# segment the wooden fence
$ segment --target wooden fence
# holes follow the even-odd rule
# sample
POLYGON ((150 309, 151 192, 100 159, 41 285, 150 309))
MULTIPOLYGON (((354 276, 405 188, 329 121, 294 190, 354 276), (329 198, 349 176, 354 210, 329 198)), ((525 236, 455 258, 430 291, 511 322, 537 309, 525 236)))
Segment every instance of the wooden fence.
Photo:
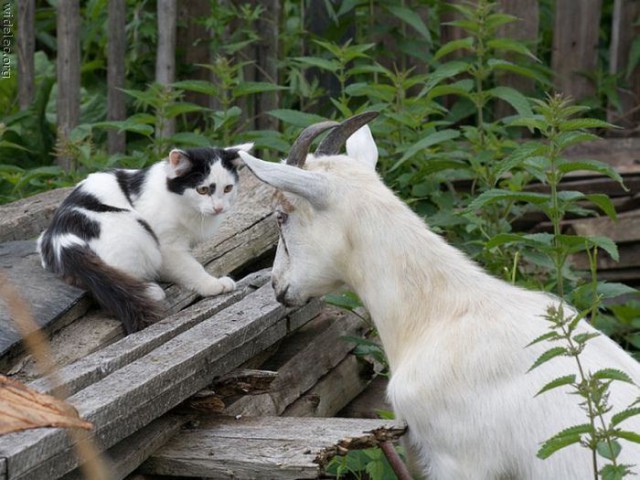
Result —
MULTIPOLYGON (((633 43, 640 38, 640 0, 614 0, 611 26, 602 25, 603 0, 555 0, 552 63, 556 89, 577 99, 596 94, 596 85, 584 75, 596 69, 600 29, 611 28, 611 41, 609 46, 610 74, 615 75, 626 71, 633 43)), ((214 53, 209 48, 210 32, 198 21, 211 14, 211 0, 192 0, 182 3, 176 9, 177 0, 158 0, 158 29, 156 81, 166 85, 175 80, 176 45, 186 46, 184 62, 190 64, 211 63, 214 53), (181 26, 177 35, 178 16, 181 26)), ((58 83, 60 87, 58 98, 58 133, 65 138, 78 121, 80 89, 80 47, 78 31, 81 22, 79 0, 58 0, 58 83)), ((279 35, 284 21, 281 0, 250 0, 264 8, 254 27, 262 40, 240 52, 243 58, 255 60, 255 66, 245 73, 246 80, 284 82, 283 73, 277 70, 279 35)), ((126 0, 108 0, 108 120, 122 120, 126 117, 125 98, 120 89, 124 84, 126 0)), ((35 0, 19 0, 18 5, 18 67, 20 104, 24 109, 34 98, 34 24, 35 0)), ((499 0, 501 9, 522 19, 523 21, 503 27, 504 36, 530 41, 534 48, 540 29, 540 2, 533 0, 499 0)), ((609 108, 609 120, 626 128, 628 133, 634 133, 640 118, 640 68, 636 67, 627 80, 628 88, 618 90, 623 110, 609 108)), ((305 18, 308 30, 320 33, 330 20, 322 13, 325 8, 323 0, 307 0, 305 18)), ((250 113, 267 111, 279 106, 278 92, 268 92, 256 96, 250 105, 241 105, 250 113)), ((125 140, 122 133, 110 132, 107 149, 112 153, 124 150, 125 140)), ((504 82, 526 93, 534 89, 531 80, 507 76, 504 82)), ((255 115, 252 128, 277 128, 277 120, 266 115, 255 115)), ((460 38, 463 33, 459 28, 442 24, 442 41, 460 38)), ((408 1, 409 6, 425 19, 431 12, 418 1, 408 1)), ((196 96, 190 99, 206 106, 214 106, 215 98, 196 96)), ((412 59, 397 51, 398 64, 412 67, 412 59)), ((209 72, 202 69, 193 76, 214 81, 209 72)), ((169 122, 158 131, 160 135, 170 134, 174 127, 169 122)), ((441 23, 454 18, 455 13, 444 11, 441 23)), ((71 168, 71 159, 59 158, 58 162, 66 168, 71 168)), ((464 3, 468 0, 446 0, 450 3, 464 3)), ((371 41, 384 41, 383 37, 371 41)))

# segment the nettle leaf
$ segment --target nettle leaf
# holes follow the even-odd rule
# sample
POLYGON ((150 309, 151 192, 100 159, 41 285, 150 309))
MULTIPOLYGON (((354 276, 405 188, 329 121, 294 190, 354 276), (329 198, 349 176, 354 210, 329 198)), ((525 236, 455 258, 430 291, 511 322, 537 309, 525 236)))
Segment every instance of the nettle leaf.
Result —
POLYGON ((314 123, 325 121, 326 118, 314 114, 302 112, 296 110, 286 109, 275 109, 266 113, 286 123, 300 128, 304 128, 314 123))
POLYGON ((598 119, 588 118, 582 119, 575 119, 567 120, 563 122, 559 125, 559 130, 562 132, 582 129, 591 128, 616 128, 616 126, 610 123, 598 119))
POLYGON ((363 306, 362 302, 356 294, 352 292, 343 292, 339 294, 327 294, 324 298, 326 302, 332 305, 340 307, 345 309, 352 310, 363 306))
POLYGON ((635 416, 640 415, 640 407, 635 407, 633 408, 629 408, 618 413, 612 416, 611 421, 611 425, 615 426, 627 419, 635 416))
POLYGON ((419 14, 417 16, 415 11, 409 8, 398 5, 389 4, 385 4, 384 8, 397 18, 408 24, 422 36, 426 40, 430 43, 432 42, 431 35, 426 25, 423 21, 419 14))
POLYGON ((574 384, 575 383, 576 375, 567 375, 562 377, 557 378, 550 382, 545 385, 535 396, 537 396, 545 392, 561 387, 574 384))
POLYGON ((393 171, 400 167, 405 161, 413 156, 421 150, 423 150, 440 143, 459 137, 461 133, 457 130, 450 129, 446 129, 427 134, 427 135, 409 147, 401 158, 389 171, 393 171))
POLYGON ((474 37, 468 37, 462 39, 451 41, 446 43, 435 53, 434 58, 436 60, 448 54, 458 50, 465 49, 469 50, 473 49, 474 43, 474 37))
POLYGON ((554 347, 541 354, 538 358, 530 368, 529 372, 554 358, 561 356, 565 356, 569 354, 565 347, 554 347))
POLYGON ((630 473, 629 468, 625 465, 616 465, 608 464, 603 467, 599 472, 601 480, 623 480, 626 475, 630 473))
POLYGON ((488 248, 492 248, 506 244, 518 243, 544 250, 545 249, 552 246, 554 235, 547 233, 525 234, 509 233, 502 233, 496 235, 487 242, 486 247, 488 248))
POLYGON ((487 47, 497 50, 501 50, 508 51, 521 54, 530 58, 537 61, 537 59, 533 53, 524 45, 519 41, 507 38, 495 38, 487 41, 487 47))
POLYGON ((542 85, 548 85, 552 84, 546 76, 540 74, 538 71, 528 67, 519 65, 509 61, 501 59, 489 59, 486 64, 493 70, 502 70, 517 74, 517 75, 533 79, 542 84, 542 85))
POLYGON ((506 173, 511 171, 516 168, 520 167, 527 159, 542 154, 546 147, 539 142, 528 142, 521 145, 513 151, 510 155, 500 162, 500 164, 496 171, 496 175, 500 177, 506 173))
POLYGON ((629 294, 639 294, 640 291, 634 288, 622 283, 599 281, 597 288, 597 294, 604 298, 614 298, 622 295, 629 294))
POLYGON ((442 81, 447 80, 463 72, 466 72, 471 66, 469 63, 460 61, 453 61, 442 64, 431 73, 423 91, 428 92, 442 81))
POLYGON ((583 333, 577 334, 573 336, 573 340, 577 342, 579 344, 583 344, 590 340, 599 336, 601 335, 598 333, 593 332, 591 333, 583 333))
POLYGON ((621 381, 627 383, 634 384, 634 383, 630 376, 624 372, 620 370, 611 368, 605 368, 597 371, 591 374, 591 378, 602 380, 608 380, 621 381))
POLYGON ((616 220, 617 214, 615 207, 609 196, 605 194, 590 194, 585 197, 599 208, 611 219, 616 220))
POLYGON ((581 435, 592 433, 592 427, 588 424, 583 424, 568 428, 555 435, 543 443, 536 456, 541 459, 546 459, 561 449, 574 444, 581 442, 581 435))
POLYGON ((556 142, 559 147, 563 149, 567 148, 575 144, 591 141, 599 140, 601 138, 599 136, 588 132, 580 131, 567 131, 559 134, 556 138, 556 142))
POLYGON ((476 210, 489 204, 501 201, 518 201, 527 202, 535 204, 541 204, 546 202, 549 198, 548 194, 532 192, 515 192, 507 190, 495 189, 491 189, 481 194, 468 206, 468 210, 476 210))
POLYGON ((599 440, 596 446, 596 450, 600 456, 609 460, 615 460, 618 456, 622 448, 620 444, 615 440, 611 440, 609 441, 603 440, 599 440))
POLYGON ((640 434, 635 432, 625 431, 616 431, 616 436, 623 439, 636 443, 640 443, 640 434))
POLYGON ((607 252, 611 258, 617 262, 619 261, 619 254, 617 246, 611 239, 607 237, 597 236, 593 236, 587 238, 590 245, 595 246, 607 252))
POLYGON ((315 67, 332 72, 336 72, 340 68, 340 64, 334 60, 330 60, 319 57, 303 56, 305 57, 295 57, 294 60, 306 66, 315 67))
POLYGON ((202 80, 185 80, 183 81, 179 81, 172 84, 173 87, 183 90, 191 91, 206 94, 212 96, 218 96, 219 92, 219 87, 216 85, 210 82, 202 80))
POLYGON ((237 86, 233 89, 233 97, 239 97, 259 93, 277 91, 288 90, 288 87, 281 86, 273 83, 267 82, 244 81, 237 86))
MULTIPOLYGON (((619 173, 611 166, 603 162, 588 159, 575 161, 564 159, 557 167, 559 171, 564 174, 577 171, 586 171, 595 172, 599 174, 605 175, 623 185, 623 180, 619 173)), ((579 135, 585 135, 584 133, 579 135)))
POLYGON ((546 131, 547 127, 547 123, 542 115, 532 115, 534 116, 520 117, 516 117, 506 123, 510 126, 516 126, 530 128, 528 129, 532 130, 536 129, 542 132, 546 131))
POLYGON ((539 336, 528 344, 527 347, 531 346, 535 344, 540 343, 544 341, 554 341, 559 340, 562 338, 558 333, 554 331, 551 331, 547 333, 539 336))
POLYGON ((528 100, 525 96, 516 90, 509 87, 499 86, 487 91, 492 96, 498 98, 508 103, 516 110, 518 114, 524 117, 529 117, 533 115, 532 109, 528 100))

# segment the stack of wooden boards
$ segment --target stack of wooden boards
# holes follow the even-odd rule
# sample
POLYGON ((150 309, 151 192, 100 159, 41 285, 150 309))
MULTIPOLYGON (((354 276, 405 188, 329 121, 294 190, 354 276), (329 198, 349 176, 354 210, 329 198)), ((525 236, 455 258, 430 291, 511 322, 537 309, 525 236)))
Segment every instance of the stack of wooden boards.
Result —
MULTIPOLYGON (((204 300, 174 286, 167 286, 167 318, 135 334, 123 338, 121 324, 97 309, 85 292, 67 286, 41 269, 33 241, 68 190, 52 192, 0 208, 0 265, 29 302, 41 327, 49 333, 63 383, 80 415, 94 424, 94 439, 112 460, 115 478, 124 478, 141 467, 148 474, 227 478, 318 478, 332 455, 399 437, 404 427, 393 421, 333 419, 312 420, 292 417, 334 415, 365 388, 373 376, 371 368, 350 353, 354 345, 340 338, 346 335, 360 335, 368 329, 361 318, 314 301, 300 308, 288 309, 276 302, 270 284, 270 273, 261 267, 270 261, 278 234, 271 216, 271 190, 246 174, 242 176, 242 200, 216 237, 197 249, 197 258, 215 275, 231 272, 240 279, 236 291, 204 300)), ((37 429, 0 436, 0 479, 81 478, 77 459, 68 436, 62 429, 37 429)), ((50 392, 59 386, 40 376, 28 353, 24 351, 6 310, 0 305, 0 342, 2 371, 40 391, 50 392)))

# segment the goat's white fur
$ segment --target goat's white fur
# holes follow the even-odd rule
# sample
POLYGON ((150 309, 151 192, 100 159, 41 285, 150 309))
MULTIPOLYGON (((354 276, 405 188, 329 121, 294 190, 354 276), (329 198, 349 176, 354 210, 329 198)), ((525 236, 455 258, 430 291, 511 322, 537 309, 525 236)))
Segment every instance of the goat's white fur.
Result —
MULTIPOLYGON (((273 285, 279 298, 290 304, 300 304, 346 283, 359 295, 374 320, 388 358, 392 375, 387 394, 398 417, 407 421, 410 459, 427 478, 438 480, 581 480, 592 477, 590 451, 577 445, 563 449, 545 461, 535 457, 540 443, 565 428, 587 422, 576 395, 568 395, 568 389, 557 389, 535 397, 540 388, 556 377, 576 372, 575 360, 561 356, 526 374, 535 360, 549 345, 544 343, 526 347, 533 339, 548 331, 545 316, 548 306, 559 301, 546 293, 524 290, 489 275, 437 235, 381 182, 374 169, 378 151, 367 127, 362 128, 348 144, 347 156, 307 157, 305 171, 282 164, 270 164, 240 151, 241 157, 255 175, 275 187, 291 192, 291 183, 297 174, 306 188, 296 188, 279 208, 291 211, 283 225, 273 270, 273 285), (323 208, 316 208, 303 197, 310 197, 315 204, 318 195, 325 195, 323 208), (308 185, 309 174, 314 174, 320 186, 308 185)), ((586 372, 608 367, 622 369, 640 385, 640 365, 611 340, 603 335, 591 340, 581 357, 586 372)), ((618 410, 628 407, 640 395, 637 386, 615 382, 611 386, 610 403, 618 410)), ((619 463, 636 464, 635 473, 640 472, 640 445, 624 441, 619 463)), ((636 416, 619 425, 626 430, 640 432, 640 417, 636 416)), ((580 331, 595 331, 587 322, 581 322, 580 331)))

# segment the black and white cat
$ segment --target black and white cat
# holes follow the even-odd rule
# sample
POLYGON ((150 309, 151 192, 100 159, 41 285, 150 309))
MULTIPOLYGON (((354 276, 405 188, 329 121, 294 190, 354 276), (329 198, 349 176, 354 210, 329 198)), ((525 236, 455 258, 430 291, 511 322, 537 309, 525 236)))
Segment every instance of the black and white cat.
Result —
POLYGON ((144 169, 132 170, 119 169, 90 175, 75 188, 56 211, 51 224, 37 240, 43 267, 59 275, 69 283, 91 291, 99 303, 121 320, 127 333, 137 331, 160 317, 164 290, 155 282, 160 279, 176 283, 207 297, 234 290, 236 283, 229 277, 215 278, 189 253, 194 243, 211 237, 236 199, 239 161, 238 150, 249 151, 253 144, 244 144, 227 148, 202 148, 171 151, 168 158, 144 169))

